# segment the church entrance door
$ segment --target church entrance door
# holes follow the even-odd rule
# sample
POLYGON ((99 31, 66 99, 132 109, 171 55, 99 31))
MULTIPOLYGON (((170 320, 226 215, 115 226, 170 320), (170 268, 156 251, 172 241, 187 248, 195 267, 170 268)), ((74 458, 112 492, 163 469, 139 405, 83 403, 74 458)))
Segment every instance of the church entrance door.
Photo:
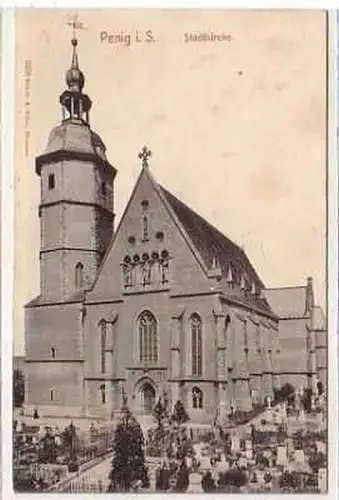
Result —
POLYGON ((145 414, 151 414, 155 403, 156 395, 155 391, 151 384, 147 382, 143 385, 142 390, 143 412, 145 414))

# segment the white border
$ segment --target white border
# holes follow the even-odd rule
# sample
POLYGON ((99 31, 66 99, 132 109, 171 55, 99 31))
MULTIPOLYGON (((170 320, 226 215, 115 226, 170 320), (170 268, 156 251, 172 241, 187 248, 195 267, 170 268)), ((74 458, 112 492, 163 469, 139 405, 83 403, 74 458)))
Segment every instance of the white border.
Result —
MULTIPOLYGON (((1 262, 1 333, 2 372, 1 415, 1 427, 7 431, 2 433, 2 478, 3 498, 42 499, 47 496, 43 494, 25 494, 15 495, 12 490, 12 447, 11 443, 12 415, 12 338, 13 322, 12 318, 13 302, 12 298, 14 258, 13 249, 13 169, 14 150, 14 9, 7 9, 3 11, 2 31, 1 112, 1 171, 1 215, 2 219, 1 236, 2 245, 1 262)), ((338 99, 338 32, 336 11, 329 11, 329 63, 328 74, 330 83, 328 87, 328 131, 329 135, 328 150, 328 309, 328 343, 329 361, 328 365, 329 391, 329 418, 328 425, 329 447, 329 495, 298 495, 298 499, 325 498, 338 499, 338 362, 338 273, 338 141, 337 137, 338 123, 337 103, 338 99)), ((203 8, 231 7, 270 8, 334 8, 336 2, 298 2, 287 0, 283 2, 267 1, 260 4, 243 0, 237 2, 217 1, 202 1, 198 4, 192 0, 153 1, 146 4, 130 0, 118 1, 70 1, 65 0, 51 1, 38 1, 16 0, 16 5, 22 7, 119 7, 150 7, 203 8)), ((74 496, 81 498, 92 498, 94 495, 68 495, 62 494, 53 497, 73 500, 74 496)), ((256 498, 285 498, 287 495, 256 495, 256 498)), ((8 0, 2 0, 2 7, 12 6, 15 2, 8 0)), ((241 495, 241 499, 253 498, 249 495, 241 495)), ((215 500, 215 494, 206 496, 215 500)), ((230 497, 239 499, 239 494, 230 497)), ((159 495, 152 495, 155 499, 159 495)))
POLYGON ((5 429, 1 434, 1 452, 2 486, 5 498, 12 498, 11 488, 12 480, 12 409, 12 372, 13 292, 14 262, 13 231, 14 227, 13 192, 14 168, 14 41, 14 18, 10 10, 2 13, 1 67, 1 183, 1 311, 1 352, 2 360, 1 367, 2 371, 1 376, 1 430, 5 429))

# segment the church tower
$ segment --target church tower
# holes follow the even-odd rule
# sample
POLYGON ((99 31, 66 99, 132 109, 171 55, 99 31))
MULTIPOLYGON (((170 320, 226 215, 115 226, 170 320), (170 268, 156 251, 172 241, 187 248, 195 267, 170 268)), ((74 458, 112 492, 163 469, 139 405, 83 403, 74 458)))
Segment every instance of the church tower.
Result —
POLYGON ((41 178, 41 199, 39 210, 41 232, 40 253, 40 276, 41 300, 49 302, 64 302, 90 287, 96 277, 101 261, 113 234, 114 214, 114 180, 117 170, 107 161, 105 145, 99 136, 91 129, 89 120, 92 103, 89 97, 83 91, 85 80, 84 75, 79 68, 77 48, 77 40, 74 36, 72 40, 72 64, 66 75, 67 89, 59 96, 62 110, 62 119, 60 124, 54 128, 50 134, 45 152, 36 159, 36 172, 41 178))

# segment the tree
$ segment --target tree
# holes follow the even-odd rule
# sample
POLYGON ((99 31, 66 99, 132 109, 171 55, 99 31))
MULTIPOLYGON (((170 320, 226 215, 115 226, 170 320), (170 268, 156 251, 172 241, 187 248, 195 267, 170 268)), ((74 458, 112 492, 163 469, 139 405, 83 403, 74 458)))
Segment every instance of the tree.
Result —
POLYGON ((189 417, 182 402, 178 400, 175 405, 171 416, 171 420, 179 425, 181 425, 185 423, 189 420, 189 417))
POLYGON ((314 473, 318 473, 318 469, 325 467, 326 463, 326 456, 324 453, 320 452, 314 454, 309 457, 309 465, 314 473))
POLYGON ((118 491, 122 491, 126 492, 130 490, 135 482, 141 481, 143 487, 148 486, 149 482, 147 471, 145 464, 144 437, 140 425, 130 412, 127 406, 126 402, 123 404, 121 422, 117 425, 113 446, 113 451, 112 468, 109 477, 110 481, 109 492, 118 491))
POLYGON ((47 427, 45 436, 42 439, 40 444, 39 457, 39 461, 42 463, 56 463, 57 453, 55 439, 48 428, 47 427))
POLYGON ((24 375, 22 371, 18 369, 15 369, 13 373, 13 403, 15 407, 21 407, 24 401, 25 393, 25 384, 24 375))

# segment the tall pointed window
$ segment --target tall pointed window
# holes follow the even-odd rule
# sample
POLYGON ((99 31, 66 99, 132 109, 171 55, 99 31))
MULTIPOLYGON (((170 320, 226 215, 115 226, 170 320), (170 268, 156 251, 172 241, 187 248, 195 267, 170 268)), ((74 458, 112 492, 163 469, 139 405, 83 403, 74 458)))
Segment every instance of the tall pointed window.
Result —
POLYGON ((192 359, 192 375, 197 376, 202 376, 202 326, 201 319, 199 315, 195 313, 191 316, 190 321, 191 342, 192 352, 191 351, 192 356, 191 361, 192 359))
POLYGON ((102 384, 100 387, 101 398, 101 402, 103 405, 106 404, 106 391, 105 384, 102 384))
POLYGON ((149 219, 147 215, 143 215, 142 220, 142 240, 145 241, 149 240, 149 219))
POLYGON ((139 317, 138 322, 139 349, 140 359, 140 363, 147 364, 154 364, 158 362, 158 341, 157 322, 154 316, 148 311, 144 311, 139 317))
POLYGON ((101 328, 100 349, 100 355, 101 373, 106 373, 106 358, 105 354, 107 339, 107 324, 104 320, 101 323, 101 328))
POLYGON ((79 289, 83 288, 84 284, 84 268, 83 264, 79 262, 76 266, 75 269, 75 285, 77 289, 79 289))

